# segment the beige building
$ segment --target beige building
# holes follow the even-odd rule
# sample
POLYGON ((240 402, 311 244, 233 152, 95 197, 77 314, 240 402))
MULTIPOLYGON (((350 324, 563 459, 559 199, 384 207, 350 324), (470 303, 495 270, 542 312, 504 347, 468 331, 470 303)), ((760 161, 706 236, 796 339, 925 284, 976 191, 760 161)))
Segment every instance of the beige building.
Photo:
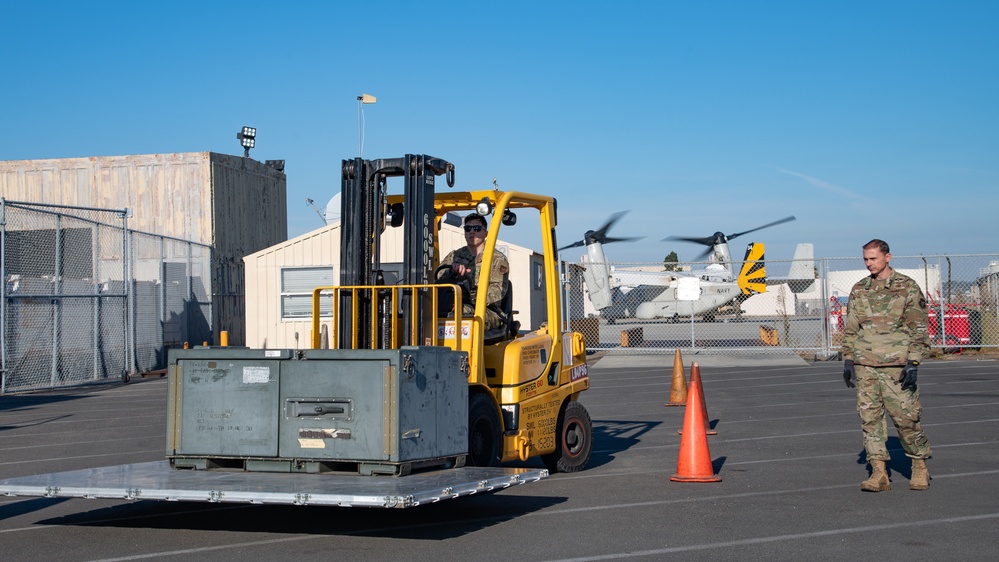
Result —
MULTIPOLYGON (((228 330, 231 345, 243 345, 244 276, 242 258, 248 254, 287 239, 286 178, 284 173, 253 159, 210 152, 182 153, 0 161, 0 195, 10 201, 63 206, 129 210, 128 230, 210 246, 209 271, 196 271, 182 263, 180 276, 198 279, 197 287, 179 295, 181 316, 210 303, 209 318, 199 320, 210 332, 212 341, 219 342, 219 330, 228 330)), ((171 283, 172 271, 164 271, 158 247, 150 249, 136 242, 134 249, 134 281, 161 284, 171 283), (145 254, 157 254, 148 260, 145 254)), ((180 345, 167 337, 166 345, 180 345)), ((163 311, 149 311, 146 316, 163 311)))
MULTIPOLYGON (((309 348, 311 336, 311 292, 314 287, 339 285, 340 224, 334 223, 244 257, 246 276, 246 345, 252 348, 309 348)), ((537 328, 545 318, 545 300, 542 255, 530 249, 500 241, 497 246, 508 258, 510 265, 509 277, 513 288, 513 305, 523 329, 537 328)), ((401 263, 403 259, 403 228, 387 228, 381 239, 381 260, 383 264, 401 263)), ((460 226, 444 223, 438 237, 442 255, 466 244, 460 226)))

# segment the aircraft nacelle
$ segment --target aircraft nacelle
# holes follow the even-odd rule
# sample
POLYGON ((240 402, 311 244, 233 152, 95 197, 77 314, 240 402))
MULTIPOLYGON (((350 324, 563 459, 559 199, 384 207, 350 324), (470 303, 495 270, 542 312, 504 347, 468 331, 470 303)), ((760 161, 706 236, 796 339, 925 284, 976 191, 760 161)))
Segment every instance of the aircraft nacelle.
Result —
POLYGON ((592 304, 598 311, 610 306, 613 302, 612 290, 610 285, 611 269, 604 254, 601 243, 597 242, 587 245, 587 261, 583 276, 592 304))

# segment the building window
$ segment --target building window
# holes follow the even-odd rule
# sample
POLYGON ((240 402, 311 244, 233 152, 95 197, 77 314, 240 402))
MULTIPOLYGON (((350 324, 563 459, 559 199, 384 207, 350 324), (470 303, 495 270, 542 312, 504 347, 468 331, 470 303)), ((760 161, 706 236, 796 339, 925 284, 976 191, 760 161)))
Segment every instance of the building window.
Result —
MULTIPOLYGON (((298 268, 281 268, 281 320, 295 320, 312 317, 312 292, 315 287, 333 285, 333 267, 298 267, 298 268)), ((328 318, 332 316, 332 299, 328 296, 330 292, 324 292, 325 297, 320 300, 320 316, 328 318)))

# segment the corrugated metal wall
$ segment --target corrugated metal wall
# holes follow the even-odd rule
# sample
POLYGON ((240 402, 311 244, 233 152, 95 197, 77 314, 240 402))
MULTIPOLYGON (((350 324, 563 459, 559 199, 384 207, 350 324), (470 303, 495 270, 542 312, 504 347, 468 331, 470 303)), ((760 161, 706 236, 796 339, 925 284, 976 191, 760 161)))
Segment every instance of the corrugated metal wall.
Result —
POLYGON ((208 152, 185 153, 7 161, 0 161, 0 193, 10 200, 75 206, 132 210, 129 227, 135 230, 168 236, 212 246, 212 271, 204 273, 211 276, 213 339, 217 342, 220 329, 229 330, 231 345, 243 345, 245 341, 245 279, 242 257, 287 240, 286 176, 255 160, 208 152))
POLYGON ((212 302, 218 318, 213 323, 217 342, 220 329, 229 331, 230 345, 246 345, 245 300, 247 296, 243 257, 287 240, 287 196, 284 175, 254 160, 212 153, 210 173, 214 222, 213 241, 212 302))

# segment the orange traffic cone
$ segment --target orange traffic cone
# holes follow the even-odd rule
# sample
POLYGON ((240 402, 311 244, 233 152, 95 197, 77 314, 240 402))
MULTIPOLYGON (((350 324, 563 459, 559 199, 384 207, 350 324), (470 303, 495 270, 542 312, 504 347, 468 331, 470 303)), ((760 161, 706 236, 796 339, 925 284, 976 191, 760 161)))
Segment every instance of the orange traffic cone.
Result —
POLYGON ((669 400, 664 406, 685 406, 687 398, 687 385, 680 350, 676 349, 675 354, 672 378, 672 382, 669 400))
POLYGON ((722 481, 720 477, 715 476, 712 464, 706 436, 706 419, 699 403, 701 399, 701 390, 699 384, 691 384, 686 408, 676 474, 672 475, 669 480, 679 482, 717 482, 722 481))
POLYGON ((692 381, 696 377, 696 384, 698 385, 703 417, 705 421, 706 435, 717 435, 717 431, 712 430, 710 426, 710 418, 706 406, 706 401, 701 380, 700 371, 697 363, 692 363, 692 373, 691 377, 692 381))
MULTIPOLYGON (((701 400, 700 409, 701 407, 705 427, 706 435, 717 435, 717 431, 712 430, 710 426, 710 419, 706 407, 706 403, 700 373, 699 366, 697 363, 693 363, 690 381, 690 388, 697 386, 699 390, 700 402, 701 400)), ((678 434, 684 434, 682 429, 678 430, 678 434)))

